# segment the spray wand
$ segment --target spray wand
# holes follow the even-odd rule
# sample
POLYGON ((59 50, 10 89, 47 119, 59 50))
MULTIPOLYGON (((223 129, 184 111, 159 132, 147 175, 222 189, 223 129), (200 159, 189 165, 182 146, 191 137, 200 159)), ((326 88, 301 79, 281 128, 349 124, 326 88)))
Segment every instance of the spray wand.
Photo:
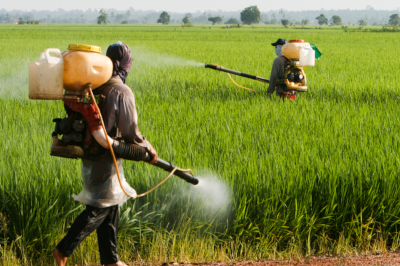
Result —
POLYGON ((233 70, 225 68, 223 66, 215 64, 205 64, 205 68, 208 68, 219 71, 226 72, 229 77, 235 85, 239 87, 250 91, 257 92, 267 92, 265 91, 258 91, 251 89, 245 87, 240 85, 234 81, 230 74, 232 74, 247 78, 251 79, 265 83, 269 83, 269 80, 268 80, 264 78, 253 75, 248 74, 233 70))

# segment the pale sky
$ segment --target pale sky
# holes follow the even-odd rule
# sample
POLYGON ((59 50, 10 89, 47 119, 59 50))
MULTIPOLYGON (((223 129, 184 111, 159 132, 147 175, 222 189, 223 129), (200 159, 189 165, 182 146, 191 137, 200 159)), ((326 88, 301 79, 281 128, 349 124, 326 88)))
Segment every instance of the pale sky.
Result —
POLYGON ((201 11, 202 12, 208 10, 216 11, 220 10, 227 11, 238 11, 252 5, 257 5, 260 11, 265 11, 282 9, 290 11, 332 9, 336 10, 341 9, 365 9, 368 5, 377 10, 400 10, 400 1, 396 0, 335 0, 331 1, 323 0, 282 0, 278 1, 268 0, 202 0, 195 1, 191 0, 120 0, 116 1, 92 0, 33 0, 1 0, 0 9, 13 10, 15 9, 20 10, 29 11, 33 9, 38 10, 55 10, 59 8, 66 10, 78 9, 85 10, 89 8, 96 9, 104 8, 105 9, 114 8, 118 10, 125 10, 131 7, 137 10, 150 10, 159 11, 180 12, 180 13, 201 11))

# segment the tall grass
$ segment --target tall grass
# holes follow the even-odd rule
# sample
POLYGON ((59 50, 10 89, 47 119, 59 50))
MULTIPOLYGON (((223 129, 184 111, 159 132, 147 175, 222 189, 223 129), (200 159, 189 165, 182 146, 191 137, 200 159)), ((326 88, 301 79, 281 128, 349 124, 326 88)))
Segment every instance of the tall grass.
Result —
MULTIPOLYGON (((304 30, 284 30, 265 27, 223 30, 214 26, 211 30, 198 27, 174 31, 174 27, 133 27, 123 26, 91 27, 81 26, 65 27, 20 27, 1 26, 0 77, 1 81, 0 104, 0 149, 2 153, 0 164, 0 211, 4 218, 1 226, 2 260, 14 253, 15 260, 31 260, 33 265, 50 265, 52 249, 63 236, 73 220, 83 207, 72 200, 71 195, 81 190, 80 161, 50 157, 52 118, 63 116, 62 102, 53 101, 28 101, 27 62, 35 60, 45 48, 54 47, 65 50, 69 43, 87 43, 106 47, 117 40, 124 41, 135 51, 161 56, 178 57, 205 63, 218 63, 226 67, 268 78, 274 54, 270 44, 278 38, 303 39, 317 44, 323 55, 314 68, 306 68, 309 91, 298 96, 295 102, 281 101, 275 97, 271 99, 264 94, 248 92, 234 87, 225 74, 190 66, 166 65, 155 66, 137 58, 126 81, 136 96, 140 129, 158 151, 160 157, 172 161, 182 167, 191 167, 197 175, 212 174, 227 185, 232 196, 222 209, 210 208, 193 195, 198 191, 178 178, 173 178, 148 196, 126 204, 121 209, 120 236, 120 254, 125 261, 195 261, 276 258, 324 253, 341 254, 396 249, 399 245, 399 140, 399 77, 397 73, 398 37, 396 33, 374 33, 304 30)), ((128 181, 139 192, 149 189, 165 176, 164 172, 143 163, 124 161, 124 168, 128 181)), ((98 261, 96 238, 92 236, 86 240, 71 258, 71 263, 88 264, 98 261)), ((260 90, 267 89, 264 84, 236 77, 238 83, 260 90)))

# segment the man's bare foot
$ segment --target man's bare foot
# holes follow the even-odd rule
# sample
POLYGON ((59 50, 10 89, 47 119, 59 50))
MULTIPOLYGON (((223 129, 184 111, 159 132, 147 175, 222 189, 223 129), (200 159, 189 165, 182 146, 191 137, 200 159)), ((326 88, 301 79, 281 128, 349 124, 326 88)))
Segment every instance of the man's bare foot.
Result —
POLYGON ((112 264, 108 264, 105 266, 129 266, 123 262, 119 261, 117 262, 112 264))
POLYGON ((53 250, 53 255, 57 262, 57 265, 60 266, 65 266, 67 259, 67 257, 63 254, 56 248, 54 249, 53 250))

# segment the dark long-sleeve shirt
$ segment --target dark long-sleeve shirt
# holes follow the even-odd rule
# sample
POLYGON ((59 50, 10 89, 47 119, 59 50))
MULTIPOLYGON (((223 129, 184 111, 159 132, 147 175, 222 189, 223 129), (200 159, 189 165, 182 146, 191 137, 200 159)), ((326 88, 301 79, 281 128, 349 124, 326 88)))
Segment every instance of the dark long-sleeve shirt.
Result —
POLYGON ((289 91, 286 86, 285 84, 278 83, 278 80, 282 80, 284 79, 285 69, 288 64, 290 64, 290 62, 287 58, 282 55, 280 55, 274 60, 271 72, 269 85, 267 91, 268 94, 272 94, 275 90, 276 88, 276 95, 278 96, 282 93, 288 93, 289 91))
POLYGON ((149 149, 152 147, 150 143, 141 134, 138 127, 138 118, 134 95, 131 89, 123 83, 118 76, 112 78, 109 82, 102 86, 101 94, 105 95, 106 101, 106 107, 103 115, 105 126, 110 137, 122 137, 123 140, 128 143, 135 143, 141 146, 146 147, 149 149))

